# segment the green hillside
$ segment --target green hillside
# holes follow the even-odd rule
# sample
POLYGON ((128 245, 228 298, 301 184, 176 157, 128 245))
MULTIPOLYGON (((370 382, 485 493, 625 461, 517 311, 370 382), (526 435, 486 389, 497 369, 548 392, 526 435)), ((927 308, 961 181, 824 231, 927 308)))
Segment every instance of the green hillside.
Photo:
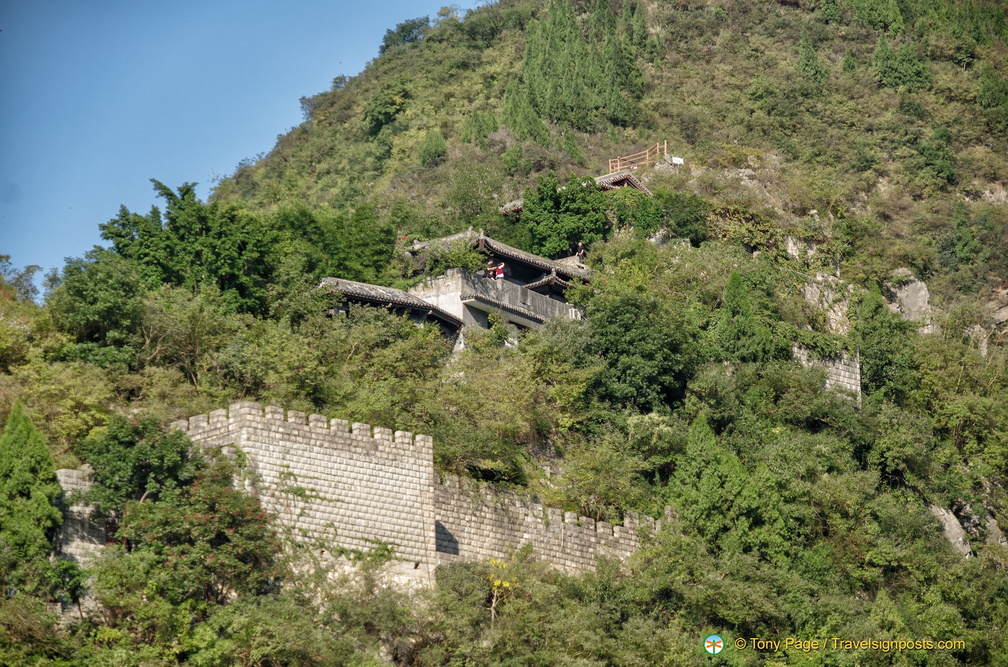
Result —
POLYGON ((1008 665, 1008 544, 1008 361, 1003 314, 1008 310, 1008 13, 995 0, 637 1, 501 1, 461 15, 451 9, 389 27, 379 56, 359 76, 334 78, 332 89, 302 99, 306 120, 220 182, 207 203, 197 199, 194 184, 153 184, 158 206, 143 214, 123 209, 100 227, 105 243, 48 277, 45 295, 34 294, 30 272, 0 261, 0 571, 0 665, 668 664, 1008 665), (167 422, 245 399, 433 436, 437 469, 536 494, 545 504, 617 524, 631 510, 667 520, 629 563, 602 562, 595 575, 558 575, 527 550, 501 561, 441 568, 433 591, 399 591, 380 586, 379 567, 395 554, 388 544, 346 555, 362 562, 356 577, 327 571, 317 554, 336 545, 299 545, 252 496, 233 488, 231 463, 224 456, 196 455, 167 422), (401 288, 452 266, 479 267, 479 254, 457 246, 410 254, 412 243, 472 228, 528 251, 559 257, 586 240, 592 279, 566 293, 586 316, 519 333, 496 321, 456 354, 442 333, 377 308, 350 306, 348 316, 333 316, 341 297, 314 289, 325 275, 401 288), (89 571, 49 555, 56 527, 54 469, 93 467, 93 502, 111 543, 89 571), (608 160, 666 142, 683 168, 643 166, 633 172, 653 193, 599 190, 587 178, 608 172, 608 160), (848 354, 861 362, 861 400, 825 386, 824 371, 795 363, 795 346, 822 360, 848 354), (926 282, 934 309, 926 321, 907 321, 890 306, 913 279, 926 282), (932 511, 949 510, 969 541, 966 558, 945 538, 932 511), (829 639, 826 649, 752 647, 752 639, 829 639), (58 620, 46 603, 77 601, 88 593, 93 612, 58 620), (730 645, 717 659, 703 653, 703 638, 717 631, 730 645), (921 642, 905 650, 842 646, 864 640, 921 642), (808 285, 829 285, 822 303, 808 297, 808 285), (661 230, 680 240, 660 245, 647 239, 661 230), (498 210, 524 197, 521 216, 498 210))
POLYGON ((655 187, 686 191, 766 215, 779 226, 840 238, 850 227, 877 224, 869 250, 847 239, 856 279, 878 278, 895 266, 911 266, 944 299, 990 287, 1005 273, 1003 216, 1008 95, 1002 40, 1007 29, 1003 6, 992 2, 878 2, 768 3, 725 6, 719 3, 585 3, 552 14, 536 3, 502 3, 473 12, 462 21, 450 14, 435 19, 419 41, 393 45, 360 76, 336 79, 332 90, 302 99, 306 119, 262 159, 241 166, 218 186, 216 198, 241 201, 265 211, 294 202, 338 210, 373 201, 405 235, 431 235, 477 225, 496 230, 504 224, 493 213, 551 169, 561 177, 605 173, 608 158, 633 153, 660 139, 692 167, 678 178, 653 178, 655 187), (989 253, 964 259, 953 228, 957 214, 989 253), (442 156, 425 157, 420 145, 432 135, 445 140, 442 156))

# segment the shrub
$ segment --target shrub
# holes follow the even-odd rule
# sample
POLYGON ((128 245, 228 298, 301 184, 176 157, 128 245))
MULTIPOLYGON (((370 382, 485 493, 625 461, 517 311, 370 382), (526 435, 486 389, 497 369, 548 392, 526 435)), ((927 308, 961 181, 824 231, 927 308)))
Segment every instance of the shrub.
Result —
POLYGON ((904 44, 895 52, 884 37, 880 37, 873 55, 873 66, 881 86, 896 88, 903 87, 909 90, 926 90, 932 87, 932 75, 926 64, 919 60, 911 44, 904 44))
POLYGON ((14 405, 0 439, 0 544, 7 544, 21 559, 31 559, 44 556, 51 548, 51 537, 63 518, 55 504, 61 493, 56 477, 54 463, 42 435, 34 426, 19 403, 14 405))
POLYGON ((425 167, 436 166, 447 153, 447 145, 444 135, 438 130, 430 130, 418 146, 418 155, 421 165, 425 167))

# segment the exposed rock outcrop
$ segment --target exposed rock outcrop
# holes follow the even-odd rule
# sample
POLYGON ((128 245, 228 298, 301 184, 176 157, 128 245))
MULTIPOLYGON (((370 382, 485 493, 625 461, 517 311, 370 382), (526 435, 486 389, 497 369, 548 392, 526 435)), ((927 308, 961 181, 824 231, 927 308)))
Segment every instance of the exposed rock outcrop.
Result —
POLYGON ((918 331, 923 334, 934 333, 933 308, 930 304, 930 295, 926 284, 914 276, 908 268, 901 268, 894 271, 895 284, 890 285, 895 298, 889 303, 889 307, 908 321, 918 323, 918 331))
POLYGON ((987 537, 986 541, 988 545, 1003 546, 1008 546, 1008 539, 1001 530, 999 524, 992 514, 988 514, 986 522, 987 537))
POLYGON ((833 276, 820 272, 814 277, 807 280, 803 288, 803 296, 806 302, 822 311, 825 316, 828 331, 835 335, 846 336, 850 333, 851 324, 848 314, 848 308, 853 291, 853 287, 833 276))
POLYGON ((949 510, 933 505, 929 505, 928 508, 931 513, 940 523, 944 536, 956 551, 960 553, 963 557, 968 558, 972 556, 972 549, 965 531, 956 516, 949 510))

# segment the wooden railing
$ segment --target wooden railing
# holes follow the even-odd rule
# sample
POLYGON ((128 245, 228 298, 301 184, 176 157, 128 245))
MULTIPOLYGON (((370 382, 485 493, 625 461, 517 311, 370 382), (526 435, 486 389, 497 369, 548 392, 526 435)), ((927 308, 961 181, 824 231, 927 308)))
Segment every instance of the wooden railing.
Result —
POLYGON ((657 142, 655 146, 635 154, 609 159, 609 173, 613 173, 632 166, 650 163, 657 160, 667 154, 667 141, 662 142, 657 142))

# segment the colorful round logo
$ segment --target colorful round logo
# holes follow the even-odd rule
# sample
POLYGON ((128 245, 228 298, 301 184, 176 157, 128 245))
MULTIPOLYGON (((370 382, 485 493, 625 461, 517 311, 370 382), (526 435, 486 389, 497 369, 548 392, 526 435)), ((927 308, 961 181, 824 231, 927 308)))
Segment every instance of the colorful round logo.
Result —
POLYGON ((724 649, 724 641, 720 635, 712 634, 705 638, 704 647, 706 652, 712 655, 717 655, 724 649))

